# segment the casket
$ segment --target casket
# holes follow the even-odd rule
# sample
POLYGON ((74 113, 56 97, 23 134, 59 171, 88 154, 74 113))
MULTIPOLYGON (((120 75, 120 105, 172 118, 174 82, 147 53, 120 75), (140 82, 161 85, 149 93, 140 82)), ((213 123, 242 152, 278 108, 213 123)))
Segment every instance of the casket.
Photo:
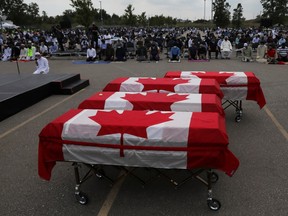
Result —
POLYGON ((197 168, 218 169, 224 171, 227 175, 232 176, 239 166, 239 161, 228 148, 228 138, 225 125, 225 119, 217 113, 191 112, 121 110, 104 110, 82 109, 73 109, 62 115, 45 126, 39 135, 38 170, 39 176, 48 181, 51 177, 51 172, 57 161, 62 161, 79 162, 87 164, 97 164, 118 166, 141 167, 146 167, 170 169, 192 169, 197 168))
POLYGON ((123 92, 164 92, 187 93, 193 93, 212 94, 216 94, 218 97, 223 98, 223 94, 221 90, 220 91, 220 86, 218 82, 214 79, 193 79, 171 78, 137 77, 120 77, 108 83, 102 91, 110 91, 114 92, 118 91, 123 92))
POLYGON ((221 115, 224 115, 224 111, 221 103, 221 99, 215 94, 199 94, 177 93, 169 93, 147 92, 98 92, 86 99, 77 107, 80 109, 105 109, 112 110, 110 109, 128 110, 149 110, 172 111, 202 112, 217 112, 221 115))
POLYGON ((260 108, 265 106, 266 102, 260 83, 259 79, 255 76, 253 72, 244 72, 222 71, 169 71, 165 74, 165 78, 200 78, 215 79, 220 85, 221 90, 222 90, 224 95, 224 99, 229 100, 252 100, 257 102, 260 108))

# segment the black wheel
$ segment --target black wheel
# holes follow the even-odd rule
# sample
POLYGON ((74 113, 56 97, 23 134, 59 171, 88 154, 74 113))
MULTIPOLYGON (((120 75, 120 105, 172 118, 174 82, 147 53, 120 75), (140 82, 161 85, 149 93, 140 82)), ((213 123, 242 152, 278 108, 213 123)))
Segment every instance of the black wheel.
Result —
POLYGON ((82 193, 78 193, 80 194, 74 195, 76 196, 76 200, 82 205, 86 205, 88 203, 88 199, 86 195, 82 193))
POLYGON ((212 171, 211 178, 211 183, 216 183, 218 181, 219 177, 217 173, 213 172, 212 171))
POLYGON ((221 207, 221 205, 220 201, 216 200, 217 199, 213 199, 211 200, 210 200, 207 202, 208 206, 210 209, 210 210, 214 211, 218 211, 221 207))
POLYGON ((237 115, 235 118, 235 122, 239 123, 241 120, 241 116, 237 115))

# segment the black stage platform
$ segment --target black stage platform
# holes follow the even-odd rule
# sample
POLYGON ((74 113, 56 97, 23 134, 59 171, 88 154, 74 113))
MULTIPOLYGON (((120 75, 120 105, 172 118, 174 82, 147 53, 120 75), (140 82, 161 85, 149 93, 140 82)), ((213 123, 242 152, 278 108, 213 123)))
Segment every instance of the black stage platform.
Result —
POLYGON ((1 121, 18 112, 36 103, 41 100, 54 94, 61 94, 70 95, 84 88, 89 85, 89 80, 81 80, 80 74, 58 74, 24 75, 2 74, 0 77, 0 121, 1 121))

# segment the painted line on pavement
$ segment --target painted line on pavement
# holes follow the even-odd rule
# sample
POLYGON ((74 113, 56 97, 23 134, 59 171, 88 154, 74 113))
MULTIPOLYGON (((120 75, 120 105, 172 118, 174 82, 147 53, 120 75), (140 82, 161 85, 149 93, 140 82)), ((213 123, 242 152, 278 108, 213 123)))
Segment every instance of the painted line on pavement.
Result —
MULTIPOLYGON (((97 216, 106 216, 108 215, 110 210, 123 183, 126 177, 126 175, 125 175, 114 184, 111 190, 105 200, 97 216)), ((123 171, 121 171, 118 177, 119 177, 125 174, 125 172, 123 171)))
POLYGON ((288 133, 285 129, 279 122, 273 114, 267 107, 266 105, 264 108, 264 110, 265 110, 267 114, 271 119, 278 129, 286 139, 287 142, 288 140, 288 133))
POLYGON ((75 96, 84 90, 85 89, 83 89, 79 91, 71 96, 70 96, 48 108, 45 110, 41 112, 29 119, 25 121, 13 128, 0 135, 0 139, 1 139, 15 131, 20 128, 44 114, 58 106, 68 100, 75 96))

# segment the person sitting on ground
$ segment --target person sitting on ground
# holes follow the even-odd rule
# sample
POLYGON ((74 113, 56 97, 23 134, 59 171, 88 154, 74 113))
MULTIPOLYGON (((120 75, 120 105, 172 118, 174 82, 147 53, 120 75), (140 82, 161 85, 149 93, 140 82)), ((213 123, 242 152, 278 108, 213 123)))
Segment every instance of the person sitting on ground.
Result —
POLYGON ((202 41, 199 46, 198 51, 198 56, 199 60, 206 60, 207 58, 207 50, 206 45, 204 41, 202 41))
POLYGON ((114 53, 115 53, 114 49, 111 44, 107 44, 107 46, 105 52, 105 61, 114 61, 114 53))
POLYGON ((49 64, 47 58, 44 57, 38 52, 35 53, 36 64, 36 68, 37 68, 35 72, 32 74, 47 74, 49 71, 49 64))
POLYGON ((104 39, 103 39, 98 42, 98 43, 100 47, 99 58, 99 60, 103 59, 101 58, 104 57, 106 52, 107 46, 107 44, 106 44, 104 39))
POLYGON ((2 57, 2 61, 9 61, 11 58, 12 54, 12 50, 10 46, 11 45, 5 44, 4 45, 3 53, 2 57))
POLYGON ((188 60, 197 60, 198 50, 198 48, 196 44, 194 43, 192 44, 191 45, 188 50, 189 52, 188 60))
POLYGON ((20 45, 21 44, 17 43, 13 46, 12 45, 12 50, 11 59, 10 60, 14 61, 18 60, 18 59, 20 55, 20 45))
POLYGON ((277 50, 278 55, 278 59, 276 59, 280 62, 288 62, 288 47, 284 44, 286 43, 282 43, 281 48, 280 46, 277 50))
POLYGON ((227 35, 222 42, 221 45, 221 51, 222 59, 230 59, 230 57, 232 53, 232 45, 230 41, 229 42, 227 35))
POLYGON ((160 57, 160 50, 156 43, 157 42, 153 42, 150 48, 149 47, 150 60, 153 61, 159 61, 160 57))
POLYGON ((171 48, 170 53, 170 60, 173 61, 180 61, 180 57, 181 53, 180 49, 174 42, 174 46, 171 48))
POLYGON ((249 45, 247 44, 249 43, 244 43, 244 47, 242 49, 242 59, 240 59, 244 62, 248 62, 253 61, 252 54, 253 56, 253 51, 251 46, 249 45))
POLYGON ((35 59, 36 48, 29 40, 27 48, 27 53, 26 60, 30 61, 34 61, 35 59))
POLYGON ((96 50, 91 46, 93 45, 89 45, 89 46, 86 52, 87 52, 87 56, 86 61, 89 62, 94 62, 96 59, 97 55, 96 50))
POLYGON ((126 52, 122 42, 119 39, 118 42, 114 45, 116 46, 115 49, 116 47, 115 55, 116 59, 114 60, 119 61, 126 61, 126 52))
POLYGON ((20 51, 19 60, 26 60, 27 52, 27 47, 26 49, 25 44, 21 44, 20 47, 20 51))
POLYGON ((261 40, 263 41, 260 41, 260 43, 257 48, 256 61, 262 63, 267 62, 266 54, 267 52, 267 46, 265 45, 265 41, 261 40))
POLYGON ((41 44, 39 48, 39 52, 40 52, 42 56, 47 56, 49 54, 48 49, 48 48, 43 41, 42 43, 41 41, 41 44))
POLYGON ((267 60, 268 64, 276 64, 277 62, 277 57, 278 59, 277 53, 277 49, 276 51, 275 46, 274 44, 270 44, 268 47, 267 54, 266 52, 267 60))
POLYGON ((218 59, 218 51, 219 47, 217 45, 217 39, 214 37, 212 37, 208 44, 208 49, 209 59, 211 59, 211 53, 214 52, 215 52, 215 59, 218 59))
POLYGON ((146 61, 148 57, 147 53, 147 49, 146 48, 143 44, 144 43, 140 43, 139 42, 138 47, 136 51, 136 60, 139 61, 146 61))

